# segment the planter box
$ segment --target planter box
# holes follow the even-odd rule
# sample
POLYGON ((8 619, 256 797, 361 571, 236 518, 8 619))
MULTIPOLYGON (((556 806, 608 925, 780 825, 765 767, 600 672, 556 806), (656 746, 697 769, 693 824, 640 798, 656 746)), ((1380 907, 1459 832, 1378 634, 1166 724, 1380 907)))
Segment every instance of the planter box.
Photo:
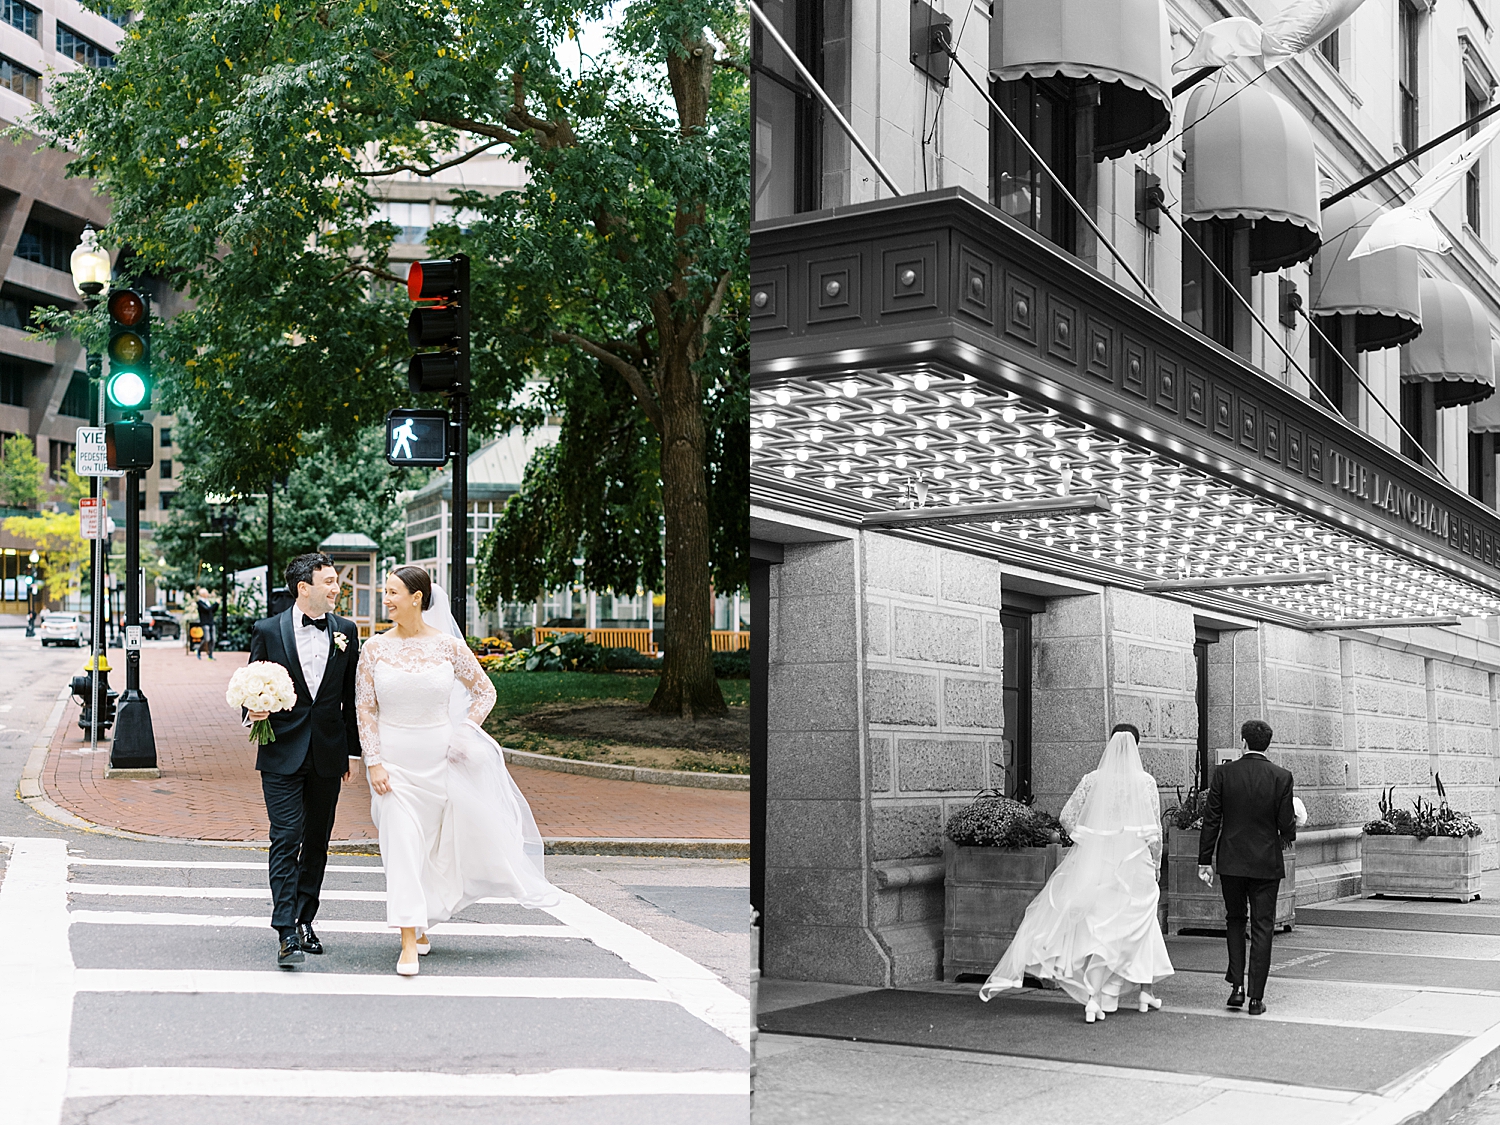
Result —
POLYGON ((1452 899, 1465 903, 1480 896, 1481 858, 1480 837, 1430 837, 1424 840, 1410 836, 1368 835, 1361 836, 1363 895, 1368 896, 1384 895, 1452 899))
MULTIPOLYGON (((1166 861, 1167 883, 1167 934, 1176 934, 1185 929, 1225 930, 1227 922, 1220 885, 1206 886, 1196 877, 1200 834, 1199 830, 1183 830, 1172 826, 1168 828, 1166 861)), ((1286 873, 1278 889, 1274 924, 1285 931, 1293 929, 1295 908, 1295 844, 1283 851, 1286 873)))
POLYGON ((988 975, 999 961, 1014 936, 1028 906, 1060 863, 1064 851, 1060 844, 1025 848, 961 847, 945 841, 945 903, 943 979, 954 982, 960 974, 988 975))

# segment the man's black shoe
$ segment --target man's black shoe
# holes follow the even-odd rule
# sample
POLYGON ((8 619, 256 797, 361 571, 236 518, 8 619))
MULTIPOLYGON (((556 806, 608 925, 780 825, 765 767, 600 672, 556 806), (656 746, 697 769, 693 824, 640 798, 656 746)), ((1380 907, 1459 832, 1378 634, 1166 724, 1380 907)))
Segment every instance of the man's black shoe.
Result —
POLYGON ((1266 1007, 1262 1000, 1257 998, 1252 998, 1249 1002, 1248 1012, 1251 1016, 1265 1014, 1266 1007))
POLYGON ((301 949, 307 953, 319 956, 325 952, 322 944, 309 923, 298 923, 295 931, 297 942, 301 949))
POLYGON ((289 967, 304 962, 306 956, 299 944, 295 930, 292 930, 282 937, 280 941, 277 958, 278 967, 289 967))
POLYGON ((1237 1009, 1241 1008, 1245 1002, 1245 994, 1242 988, 1235 986, 1226 1002, 1226 1007, 1237 1009))

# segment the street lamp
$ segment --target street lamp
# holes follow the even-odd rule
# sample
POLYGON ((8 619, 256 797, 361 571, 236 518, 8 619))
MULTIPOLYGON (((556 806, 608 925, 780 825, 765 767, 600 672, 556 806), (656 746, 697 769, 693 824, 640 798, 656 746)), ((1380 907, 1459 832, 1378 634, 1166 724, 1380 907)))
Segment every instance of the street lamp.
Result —
POLYGON ((36 611, 34 605, 34 592, 37 580, 37 567, 40 560, 39 553, 34 549, 29 553, 30 573, 27 589, 28 599, 28 621, 25 635, 29 638, 35 636, 35 621, 36 611))
MULTIPOLYGON (((112 278, 112 266, 108 252, 99 246, 97 234, 91 226, 86 226, 78 246, 70 255, 70 270, 76 290, 83 297, 86 308, 92 310, 99 294, 107 288, 112 278)), ((105 584, 101 569, 101 557, 104 553, 104 544, 99 538, 90 541, 90 591, 91 667, 94 684, 91 690, 91 748, 97 752, 99 703, 98 692, 98 672, 105 607, 105 584)), ((89 427, 96 428, 102 424, 104 411, 101 400, 103 386, 101 354, 90 349, 86 353, 86 366, 90 384, 89 427)), ((91 474, 89 480, 90 497, 97 504, 101 496, 100 477, 91 474)))

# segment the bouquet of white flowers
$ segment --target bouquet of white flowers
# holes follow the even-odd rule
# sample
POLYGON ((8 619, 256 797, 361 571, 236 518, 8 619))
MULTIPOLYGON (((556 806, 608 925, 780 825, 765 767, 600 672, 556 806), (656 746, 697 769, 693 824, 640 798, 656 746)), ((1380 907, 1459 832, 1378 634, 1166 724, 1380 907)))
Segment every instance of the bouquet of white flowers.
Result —
MULTIPOLYGON (((226 701, 232 706, 241 707, 248 711, 278 712, 291 709, 296 703, 296 689, 286 668, 269 660, 250 663, 236 671, 231 678, 226 693, 226 701)), ((276 736, 268 719, 252 722, 250 729, 250 740, 259 744, 275 741, 276 736)))

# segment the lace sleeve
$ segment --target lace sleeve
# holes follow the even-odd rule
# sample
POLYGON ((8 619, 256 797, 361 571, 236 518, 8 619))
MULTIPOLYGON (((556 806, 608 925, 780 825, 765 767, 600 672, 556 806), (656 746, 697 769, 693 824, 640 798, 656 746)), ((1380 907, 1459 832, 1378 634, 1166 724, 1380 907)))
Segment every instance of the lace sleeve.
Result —
POLYGON ((468 718, 477 725, 481 725, 493 707, 497 696, 495 687, 466 643, 453 637, 453 659, 455 676, 469 691, 470 697, 468 718))
POLYGON ((1096 772, 1091 771, 1083 777, 1059 814, 1059 819, 1064 828, 1070 835, 1077 824, 1092 787, 1096 772))
POLYGON ((378 701, 373 676, 373 665, 377 658, 379 647, 378 639, 373 639, 363 647, 356 671, 355 690, 356 715, 363 760, 367 767, 381 764, 380 744, 379 740, 378 701))
POLYGON ((1145 774, 1141 783, 1144 796, 1148 799, 1148 803, 1154 814, 1151 827, 1143 834, 1143 838, 1147 843, 1151 853, 1153 865, 1160 869, 1161 861, 1163 833, 1161 799, 1160 790, 1154 778, 1150 774, 1145 774))

